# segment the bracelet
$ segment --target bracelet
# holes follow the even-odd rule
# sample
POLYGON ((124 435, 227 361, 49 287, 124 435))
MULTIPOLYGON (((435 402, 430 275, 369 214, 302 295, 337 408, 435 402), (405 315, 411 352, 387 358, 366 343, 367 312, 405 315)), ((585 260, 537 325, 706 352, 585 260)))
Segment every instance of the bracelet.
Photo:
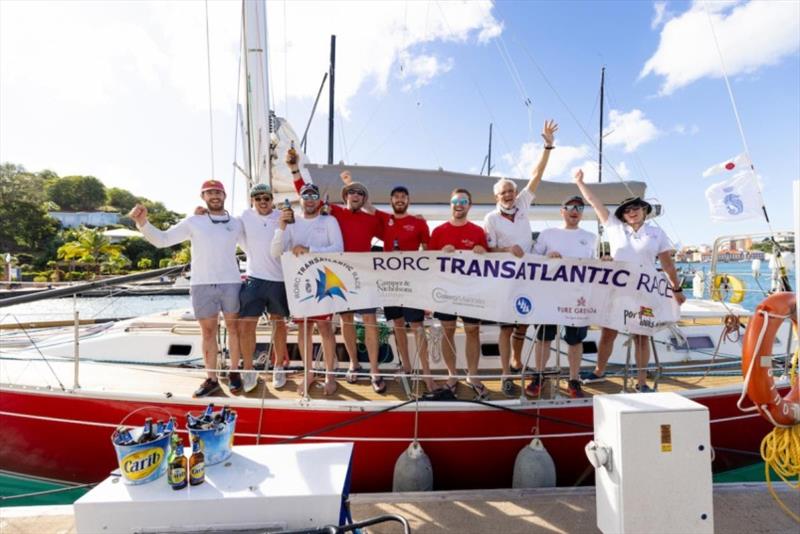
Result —
POLYGON ((293 174, 300 174, 302 173, 298 170, 294 170, 290 172, 293 174))
POLYGON ((551 145, 552 146, 544 146, 544 149, 547 150, 552 150, 556 147, 551 145))
POLYGON ((683 292, 683 288, 681 287, 673 287, 672 290, 675 293, 681 293, 683 292))

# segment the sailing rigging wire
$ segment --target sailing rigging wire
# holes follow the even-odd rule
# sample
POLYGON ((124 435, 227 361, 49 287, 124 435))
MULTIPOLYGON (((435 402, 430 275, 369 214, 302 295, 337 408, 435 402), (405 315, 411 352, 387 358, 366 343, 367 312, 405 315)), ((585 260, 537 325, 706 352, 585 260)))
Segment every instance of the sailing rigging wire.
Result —
POLYGON ((285 117, 289 117, 289 110, 288 71, 288 34, 287 11, 287 1, 283 0, 283 26, 284 48, 284 56, 283 60, 284 66, 284 99, 285 117))
POLYGON ((210 43, 209 14, 208 9, 208 0, 204 1, 205 8, 206 45, 207 72, 208 94, 209 124, 210 155, 211 163, 211 171, 210 175, 211 179, 215 179, 215 169, 213 116, 212 95, 212 85, 210 43))
POLYGON ((240 24, 240 31, 238 53, 239 54, 238 63, 236 89, 236 111, 234 114, 234 134, 233 155, 231 185, 231 192, 232 204, 235 204, 236 198, 235 194, 236 188, 236 178, 238 166, 237 161, 237 156, 240 125, 242 120, 241 113, 241 106, 237 103, 240 96, 243 63, 243 56, 242 52, 244 44, 244 37, 243 24, 240 24))

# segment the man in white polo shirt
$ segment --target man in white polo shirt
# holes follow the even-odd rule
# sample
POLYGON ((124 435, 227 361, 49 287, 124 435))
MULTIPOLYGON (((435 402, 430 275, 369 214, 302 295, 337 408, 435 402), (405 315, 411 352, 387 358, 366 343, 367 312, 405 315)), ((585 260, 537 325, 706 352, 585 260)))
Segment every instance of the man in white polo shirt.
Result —
POLYGON ((187 240, 191 240, 191 297, 194 314, 201 328, 203 354, 207 378, 194 393, 194 397, 203 397, 217 392, 220 388, 216 371, 219 348, 217 342, 218 316, 222 311, 228 331, 231 358, 238 361, 240 348, 237 324, 241 279, 235 253, 237 244, 242 241, 242 224, 224 209, 225 193, 222 182, 209 180, 202 184, 201 197, 208 207, 205 215, 192 215, 165 231, 159 230, 147 221, 147 208, 138 203, 129 214, 145 238, 152 244, 160 248, 172 246, 187 240))
MULTIPOLYGON (((484 216, 484 227, 491 252, 508 252, 519 258, 532 251, 533 243, 528 213, 548 162, 551 151, 554 147, 554 135, 559 126, 552 120, 545 122, 542 134, 544 141, 543 152, 530 180, 524 189, 518 193, 516 183, 504 178, 494 183, 494 192, 497 202, 497 209, 484 216)), ((514 396, 514 384, 508 375, 512 372, 517 373, 522 370, 521 356, 527 325, 501 324, 498 344, 503 375, 502 390, 509 397, 514 396), (510 366, 512 331, 513 337, 514 360, 510 366)))
MULTIPOLYGON (((579 196, 573 196, 563 201, 560 213, 565 224, 560 228, 547 228, 541 232, 534 246, 534 253, 552 258, 573 258, 588 259, 596 257, 597 245, 597 236, 589 231, 579 228, 585 206, 583 198, 579 196)), ((564 339, 568 346, 569 375, 568 388, 569 395, 573 398, 584 398, 579 377, 580 364, 583 353, 583 343, 588 331, 588 327, 565 326, 564 339)), ((558 332, 559 325, 540 325, 537 330, 534 351, 536 372, 525 390, 526 395, 536 398, 541 395, 542 372, 550 354, 550 347, 558 332)))
MULTIPOLYGON (((230 380, 232 393, 243 389, 246 393, 257 387, 257 376, 253 369, 253 355, 256 345, 256 330, 259 319, 266 309, 272 328, 271 343, 275 356, 275 364, 273 372, 273 387, 280 388, 286 383, 284 365, 288 360, 286 318, 290 316, 280 260, 270 253, 271 243, 279 226, 280 212, 274 208, 271 188, 264 183, 254 185, 250 192, 252 208, 245 210, 240 217, 244 230, 244 249, 247 255, 247 279, 240 291, 240 341, 244 370, 243 385, 238 372, 232 372, 230 380)), ((238 362, 231 357, 231 369, 238 369, 238 362)))
MULTIPOLYGON (((642 198, 634 197, 623 200, 612 215, 603 204, 585 184, 582 170, 578 170, 575 176, 575 182, 587 202, 592 206, 608 237, 612 256, 615 261, 624 261, 642 264, 655 270, 657 258, 668 279, 676 302, 680 305, 685 301, 679 278, 672 259, 674 248, 666 234, 658 226, 646 222, 646 218, 652 211, 652 206, 642 198)), ((605 381, 605 369, 612 351, 618 331, 608 328, 603 328, 598 346, 597 364, 594 370, 585 376, 584 383, 605 381)), ((647 371, 650 355, 650 337, 643 335, 633 335, 637 368, 637 383, 635 387, 637 392, 645 393, 655 391, 646 384, 647 371)))

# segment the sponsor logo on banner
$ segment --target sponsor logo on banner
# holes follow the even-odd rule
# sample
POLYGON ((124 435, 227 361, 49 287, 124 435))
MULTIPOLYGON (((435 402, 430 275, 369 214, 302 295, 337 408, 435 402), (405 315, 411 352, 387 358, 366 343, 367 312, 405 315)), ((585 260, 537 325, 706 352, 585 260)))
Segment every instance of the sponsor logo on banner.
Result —
POLYGON ((312 299, 318 303, 322 302, 326 299, 348 301, 348 296, 357 294, 361 287, 361 281, 357 270, 350 264, 337 258, 314 258, 304 263, 296 272, 292 279, 292 296, 300 302, 304 302, 312 299))
POLYGON ((475 308, 486 308, 486 301, 482 299, 463 295, 453 295, 447 292, 445 289, 436 287, 432 290, 431 295, 435 303, 446 303, 459 306, 463 306, 475 308))
POLYGON ((520 295, 515 298, 514 303, 514 307, 517 314, 524 317, 530 314, 533 310, 533 303, 532 299, 525 295, 520 295))
POLYGON ((625 326, 631 325, 640 327, 657 329, 662 327, 667 323, 656 321, 654 310, 650 307, 640 306, 640 310, 636 311, 627 309, 623 310, 623 322, 625 326))
POLYGON ((411 294, 413 290, 410 280, 386 280, 378 279, 376 282, 378 293, 382 296, 398 296, 411 294))
POLYGON ((579 297, 577 300, 575 305, 571 306, 557 306, 556 308, 558 312, 564 315, 564 317, 573 320, 584 319, 590 316, 597 313, 597 309, 588 303, 585 297, 579 297))

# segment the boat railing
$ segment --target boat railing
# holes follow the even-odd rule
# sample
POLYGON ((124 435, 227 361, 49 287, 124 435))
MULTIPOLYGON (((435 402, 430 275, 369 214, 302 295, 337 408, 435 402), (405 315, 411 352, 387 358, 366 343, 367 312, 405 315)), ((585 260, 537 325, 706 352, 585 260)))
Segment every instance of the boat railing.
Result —
MULTIPOLYGON (((776 236, 792 235, 793 231, 788 230, 771 233, 767 232, 734 234, 719 236, 714 242, 712 249, 712 253, 710 269, 710 280, 713 281, 716 277, 718 271, 719 257, 720 253, 723 248, 724 243, 734 241, 762 238, 772 240, 776 236)), ((777 246, 777 242, 773 241, 773 244, 777 246)), ((787 267, 784 263, 783 267, 787 267)))

